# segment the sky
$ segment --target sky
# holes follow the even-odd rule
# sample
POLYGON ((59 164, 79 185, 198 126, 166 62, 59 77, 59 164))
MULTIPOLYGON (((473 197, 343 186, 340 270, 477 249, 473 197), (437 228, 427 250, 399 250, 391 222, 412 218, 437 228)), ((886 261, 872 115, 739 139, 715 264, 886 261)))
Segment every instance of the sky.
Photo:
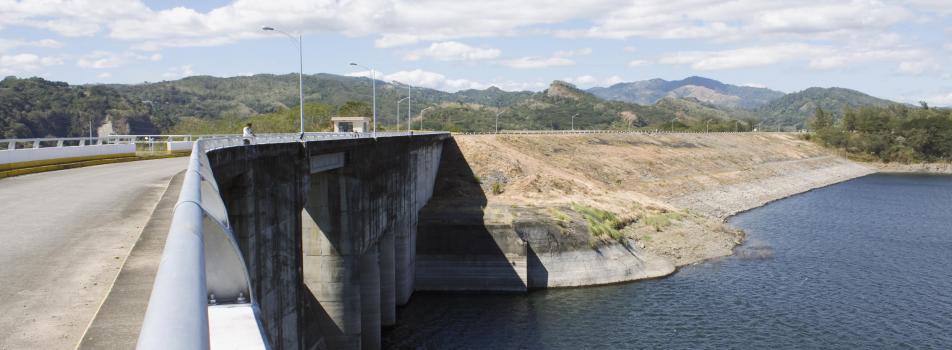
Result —
POLYGON ((304 74, 369 75, 368 69, 348 65, 350 61, 373 69, 377 78, 450 91, 496 86, 505 90, 543 90, 553 80, 564 80, 583 88, 656 78, 672 80, 698 75, 733 84, 765 87, 790 93, 814 86, 852 88, 879 97, 905 102, 926 101, 934 105, 952 106, 952 0, 825 0, 645 0, 623 1, 601 0, 432 0, 410 1, 365 0, 238 0, 234 1, 124 0, 0 0, 0 76, 39 77, 76 84, 156 82, 194 75, 231 76, 265 73, 284 74, 298 71, 298 34, 303 38, 304 74), (262 31, 268 25, 294 36, 293 40, 276 31, 262 31))

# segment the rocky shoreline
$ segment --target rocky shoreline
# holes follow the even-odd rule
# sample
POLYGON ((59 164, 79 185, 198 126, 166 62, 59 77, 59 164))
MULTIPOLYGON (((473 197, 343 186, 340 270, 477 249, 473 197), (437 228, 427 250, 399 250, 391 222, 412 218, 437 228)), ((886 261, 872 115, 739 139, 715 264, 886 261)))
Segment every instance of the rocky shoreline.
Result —
MULTIPOLYGON (((511 290, 599 285, 667 276, 683 266, 734 254, 734 249, 746 239, 744 233, 725 222, 731 216, 791 196, 877 172, 920 172, 952 174, 952 164, 909 165, 856 163, 819 146, 788 134, 754 134, 720 135, 689 134, 631 135, 503 136, 461 136, 445 155, 455 158, 441 163, 441 178, 455 179, 439 185, 429 213, 420 213, 432 223, 420 232, 440 240, 454 237, 472 242, 484 241, 489 243, 482 253, 474 255, 468 245, 452 253, 445 244, 427 247, 427 258, 432 258, 434 269, 424 269, 422 276, 444 281, 455 276, 474 276, 481 281, 464 283, 492 291, 492 284, 511 290), (455 222, 465 210, 480 213, 465 223, 455 222)), ((472 290, 465 286, 453 290, 472 290)))

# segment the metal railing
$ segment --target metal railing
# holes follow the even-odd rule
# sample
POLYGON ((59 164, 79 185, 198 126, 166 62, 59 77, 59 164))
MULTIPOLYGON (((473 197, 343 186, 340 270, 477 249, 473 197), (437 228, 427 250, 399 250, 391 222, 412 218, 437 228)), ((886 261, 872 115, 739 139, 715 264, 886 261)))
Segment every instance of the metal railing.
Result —
MULTIPOLYGON (((237 136, 214 138, 200 138, 195 141, 178 199, 173 211, 169 232, 138 341, 137 349, 208 349, 210 344, 209 327, 214 328, 216 322, 228 323, 228 330, 242 329, 241 334, 229 334, 228 337, 243 337, 241 344, 253 348, 266 348, 269 343, 260 325, 256 297, 252 292, 250 279, 229 222, 226 210, 206 154, 213 150, 244 145, 246 138, 237 136), (236 320, 233 313, 217 312, 222 307, 245 308, 254 315, 252 322, 236 320)), ((307 133, 302 136, 298 134, 276 134, 260 135, 248 140, 255 144, 283 143, 360 138, 371 138, 371 133, 307 133)), ((407 136, 402 132, 378 132, 377 137, 407 136)))

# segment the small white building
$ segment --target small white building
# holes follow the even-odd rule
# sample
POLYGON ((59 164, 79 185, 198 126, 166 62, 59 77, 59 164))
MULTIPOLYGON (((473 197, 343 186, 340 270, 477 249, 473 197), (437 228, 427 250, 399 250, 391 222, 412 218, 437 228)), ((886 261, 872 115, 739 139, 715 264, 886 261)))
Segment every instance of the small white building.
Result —
POLYGON ((365 117, 333 117, 331 120, 334 126, 334 132, 367 132, 369 122, 369 118, 365 117))

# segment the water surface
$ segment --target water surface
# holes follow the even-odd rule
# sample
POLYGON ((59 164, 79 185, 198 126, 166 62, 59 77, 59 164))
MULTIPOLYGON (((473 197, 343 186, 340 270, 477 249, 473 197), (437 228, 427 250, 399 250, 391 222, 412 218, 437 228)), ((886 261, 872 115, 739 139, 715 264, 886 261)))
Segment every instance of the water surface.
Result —
POLYGON ((734 256, 684 268, 667 278, 611 286, 538 291, 525 295, 415 295, 408 306, 400 310, 397 327, 383 334, 386 348, 550 349, 616 348, 695 349, 873 348, 890 349, 915 348, 952 349, 952 177, 876 174, 799 195, 733 217, 730 222, 748 232, 748 240, 734 256))

